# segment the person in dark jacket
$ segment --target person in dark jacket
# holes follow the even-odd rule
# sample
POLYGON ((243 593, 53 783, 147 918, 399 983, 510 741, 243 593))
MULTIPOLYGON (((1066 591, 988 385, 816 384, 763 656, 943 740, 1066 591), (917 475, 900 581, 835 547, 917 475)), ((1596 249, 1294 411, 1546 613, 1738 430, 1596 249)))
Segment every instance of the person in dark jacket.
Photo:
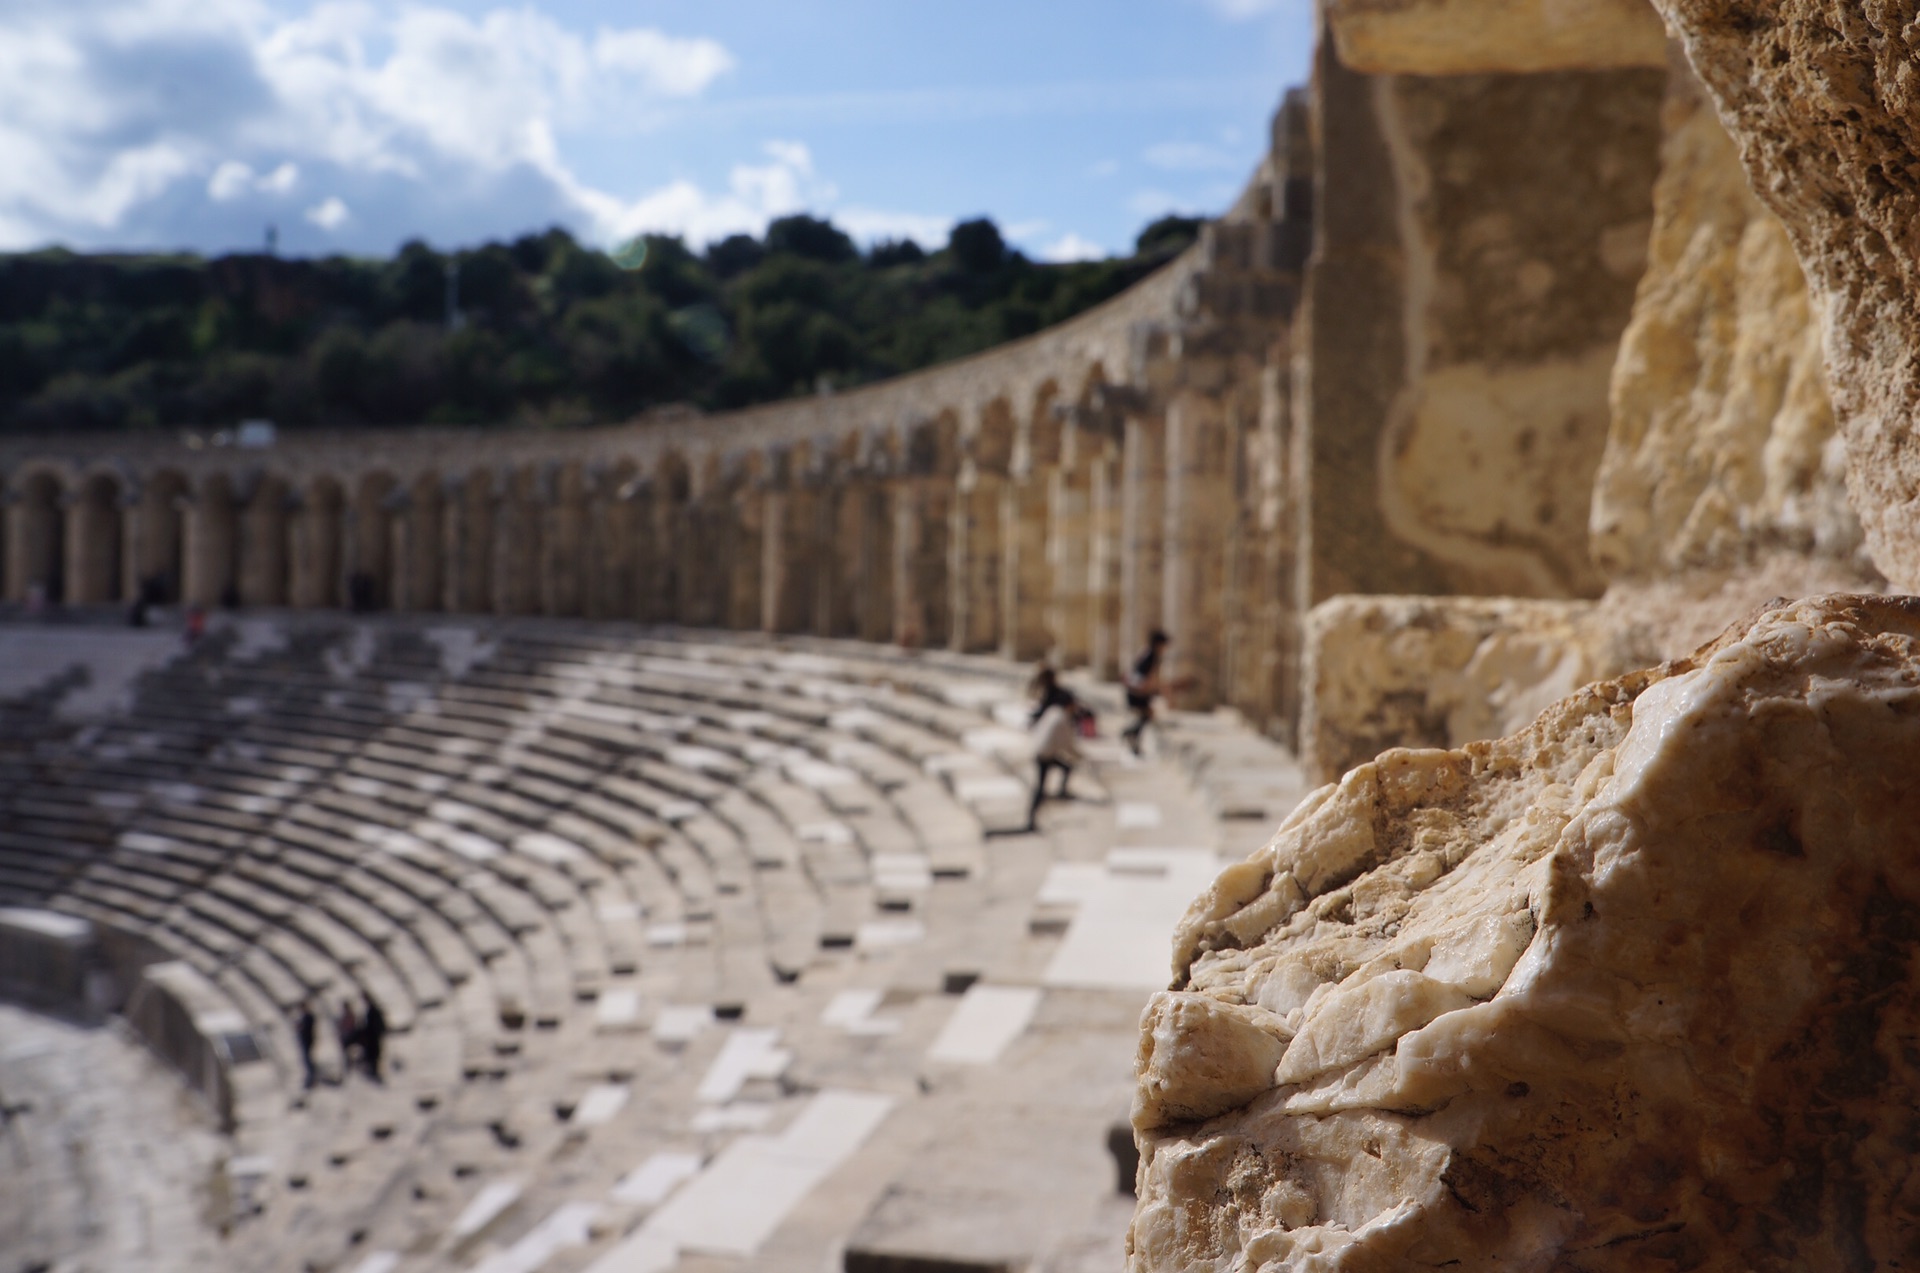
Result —
POLYGON ((385 1035, 387 1031, 387 1024, 382 1009, 369 993, 364 998, 364 1009, 360 1028, 361 1050, 365 1071, 369 1077, 379 1081, 385 1035))
POLYGON ((303 1000, 295 1024, 295 1033, 304 1073, 304 1086, 310 1090, 315 1084, 316 1074, 313 1055, 318 1023, 312 1000, 303 1000))
POLYGON ((1122 736, 1136 756, 1141 755, 1141 742, 1145 729, 1154 720, 1154 700, 1163 690, 1161 679, 1161 661, 1165 650, 1172 640, 1164 630, 1154 629, 1148 636, 1147 646, 1128 671, 1124 684, 1127 705, 1135 720, 1123 731, 1122 736))

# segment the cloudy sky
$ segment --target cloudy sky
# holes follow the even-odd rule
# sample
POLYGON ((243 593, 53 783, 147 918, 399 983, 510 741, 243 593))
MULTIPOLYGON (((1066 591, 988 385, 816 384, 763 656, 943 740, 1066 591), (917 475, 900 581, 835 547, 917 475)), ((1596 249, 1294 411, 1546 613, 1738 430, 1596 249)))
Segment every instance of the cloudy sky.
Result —
POLYGON ((223 251, 257 248, 271 223, 286 253, 385 253, 412 237, 451 247, 562 224, 588 240, 611 244, 643 230, 681 233, 697 244, 797 209, 829 214, 857 236, 942 240, 954 219, 987 213, 1031 254, 1056 259, 1125 249, 1142 223, 1168 210, 1217 210, 1231 199, 1262 147, 1265 122, 1283 87, 1306 74, 1309 0, 554 0, 517 6, 474 0, 374 4, 351 0, 0 0, 0 250, 45 246, 223 251))

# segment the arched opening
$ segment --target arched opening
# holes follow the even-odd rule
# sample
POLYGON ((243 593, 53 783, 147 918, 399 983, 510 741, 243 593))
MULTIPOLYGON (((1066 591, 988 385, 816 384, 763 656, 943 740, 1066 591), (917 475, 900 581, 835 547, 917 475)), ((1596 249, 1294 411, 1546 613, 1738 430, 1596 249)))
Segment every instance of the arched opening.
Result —
POLYGON ((154 605, 172 604, 181 600, 185 565, 185 515, 190 503, 188 481, 177 471, 162 470, 146 480, 139 492, 128 520, 127 585, 133 594, 154 605))
POLYGON ((394 479, 387 473, 373 473, 363 477, 355 490, 348 525, 347 600, 349 608, 358 613, 386 608, 392 604, 392 526, 395 511, 392 500, 396 487, 394 479))
POLYGON ((247 606, 282 606, 287 603, 289 580, 289 535, 290 491, 285 479, 268 475, 255 483, 241 515, 239 585, 240 601, 247 606))
POLYGON ((65 578, 67 599, 76 605, 108 604, 122 601, 123 487, 119 478, 101 472, 86 479, 68 509, 65 530, 65 578))
POLYGON ((9 511, 7 531, 7 595, 9 600, 41 603, 61 601, 64 595, 64 520, 61 506, 64 493, 60 480, 52 473, 41 471, 25 478, 9 511))

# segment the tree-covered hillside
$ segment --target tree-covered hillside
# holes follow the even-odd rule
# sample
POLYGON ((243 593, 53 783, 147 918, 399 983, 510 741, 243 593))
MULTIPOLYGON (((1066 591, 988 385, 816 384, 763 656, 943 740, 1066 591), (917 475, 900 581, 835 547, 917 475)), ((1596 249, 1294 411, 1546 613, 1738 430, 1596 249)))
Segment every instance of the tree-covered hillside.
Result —
POLYGON ((1169 217, 1146 228, 1132 257, 1074 264, 1040 265, 1009 249, 990 220, 958 224, 945 248, 929 255, 912 243, 882 243, 863 253, 832 223, 798 215, 773 222, 764 238, 731 236, 697 255, 675 238, 648 238, 611 255, 580 245, 561 229, 448 255, 411 243, 390 260, 78 255, 57 250, 0 257, 0 432, 225 427, 245 418, 269 418, 286 427, 464 423, 569 426, 625 419, 651 406, 683 402, 718 410, 869 382, 974 352, 1062 321, 1128 287, 1192 241, 1198 222, 1169 217))

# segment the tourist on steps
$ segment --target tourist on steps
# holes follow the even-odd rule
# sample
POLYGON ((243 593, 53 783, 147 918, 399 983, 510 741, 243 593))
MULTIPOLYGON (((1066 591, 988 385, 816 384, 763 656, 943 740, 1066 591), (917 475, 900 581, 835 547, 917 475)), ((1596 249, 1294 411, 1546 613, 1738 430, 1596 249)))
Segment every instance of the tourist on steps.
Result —
POLYGON ((371 995, 367 993, 364 997, 364 1011, 361 1024, 361 1051, 365 1070, 369 1078, 381 1081, 381 1062, 387 1025, 383 1011, 371 995))
POLYGON ((1154 700, 1163 690, 1160 665, 1165 650, 1171 643, 1171 639, 1163 630, 1155 629, 1149 633, 1146 648, 1134 662, 1124 681, 1127 706, 1134 715, 1134 720, 1122 733, 1135 757, 1142 755, 1141 743, 1145 728, 1154 721, 1154 700))
POLYGON ((317 1030, 317 1019, 311 999, 302 999, 295 1027, 296 1038, 304 1071, 304 1086, 310 1090, 315 1084, 316 1078, 313 1053, 317 1030))
POLYGON ((1057 767, 1061 773, 1059 798, 1069 798, 1068 786, 1073 766, 1080 758, 1079 741, 1081 722, 1091 716, 1069 690, 1059 684, 1057 675, 1052 668, 1043 666, 1031 685, 1037 701, 1029 723, 1035 742, 1036 777, 1026 829, 1030 833, 1037 831, 1037 813, 1045 797, 1046 780, 1051 770, 1057 767))
POLYGON ((362 1037, 362 1028, 360 1020, 351 1000, 344 1000, 335 1023, 341 1058, 340 1078, 343 1083, 354 1065, 355 1056, 361 1045, 362 1037))

